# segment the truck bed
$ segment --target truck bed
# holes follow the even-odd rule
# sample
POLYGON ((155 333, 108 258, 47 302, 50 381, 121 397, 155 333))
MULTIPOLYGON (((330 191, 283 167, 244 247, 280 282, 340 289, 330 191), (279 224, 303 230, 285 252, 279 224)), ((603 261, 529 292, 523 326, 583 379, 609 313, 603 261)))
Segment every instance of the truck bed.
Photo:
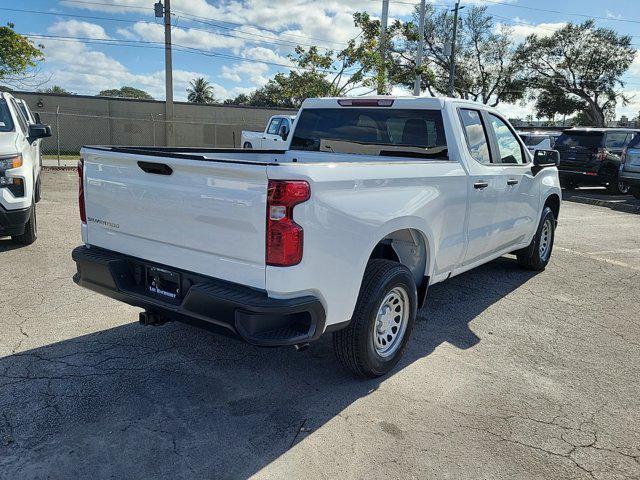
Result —
POLYGON ((111 147, 97 146, 82 148, 87 223, 83 230, 84 243, 151 261, 258 288, 265 287, 265 224, 267 183, 267 166, 276 164, 283 151, 256 152, 237 149, 217 149, 158 147, 111 147))

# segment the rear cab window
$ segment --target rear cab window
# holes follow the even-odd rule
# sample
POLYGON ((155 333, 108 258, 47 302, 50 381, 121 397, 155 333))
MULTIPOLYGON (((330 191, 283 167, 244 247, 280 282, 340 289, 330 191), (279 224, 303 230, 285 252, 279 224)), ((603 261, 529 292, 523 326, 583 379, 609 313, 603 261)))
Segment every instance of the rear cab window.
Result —
POLYGON ((448 152, 441 110, 417 109, 348 107, 350 108, 309 108, 302 111, 293 134, 290 149, 320 152, 357 154, 364 155, 448 159, 448 152))
POLYGON ((13 120, 9 107, 5 99, 0 98, 0 132, 10 132, 14 131, 15 126, 13 120))

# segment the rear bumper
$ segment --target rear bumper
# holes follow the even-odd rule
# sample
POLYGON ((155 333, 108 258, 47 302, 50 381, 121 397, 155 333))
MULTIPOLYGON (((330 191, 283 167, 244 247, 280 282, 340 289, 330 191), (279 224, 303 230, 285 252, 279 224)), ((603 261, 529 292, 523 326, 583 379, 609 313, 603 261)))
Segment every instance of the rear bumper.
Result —
POLYGON ((81 246, 73 250, 72 257, 77 265, 77 271, 72 280, 81 286, 126 303, 174 320, 210 324, 225 327, 238 335, 249 343, 262 346, 276 346, 293 345, 313 341, 321 336, 325 328, 325 311, 320 301, 316 297, 308 296, 291 299, 276 299, 268 297, 266 292, 248 287, 180 270, 97 248, 81 246), (154 266, 175 271, 180 274, 181 281, 182 299, 176 302, 155 297, 148 293, 144 281, 144 270, 146 266, 154 266))
POLYGON ((0 236, 7 236, 20 235, 24 233, 25 225, 28 221, 30 217, 30 208, 11 210, 7 210, 0 204, 0 236))
POLYGON ((621 170, 619 175, 619 179, 627 185, 632 186, 640 186, 640 173, 629 172, 627 171, 621 170))

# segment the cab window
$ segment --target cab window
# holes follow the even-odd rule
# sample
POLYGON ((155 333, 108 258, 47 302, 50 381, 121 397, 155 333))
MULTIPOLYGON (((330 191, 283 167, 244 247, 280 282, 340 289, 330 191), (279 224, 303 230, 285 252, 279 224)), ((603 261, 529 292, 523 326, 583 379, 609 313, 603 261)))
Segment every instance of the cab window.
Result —
POLYGON ((502 119, 492 114, 489 114, 489 121, 492 129, 495 135, 500 156, 500 163, 505 164, 522 164, 526 163, 523 154, 521 145, 516 136, 502 119))
POLYGON ((472 157, 477 161, 484 164, 488 164, 492 162, 490 152, 486 131, 479 111, 468 109, 460 109, 459 114, 462 126, 464 131, 468 149, 472 157))
POLYGON ((277 135, 279 132, 279 127, 282 120, 281 118, 276 118, 272 119, 269 125, 267 132, 268 134, 277 135))

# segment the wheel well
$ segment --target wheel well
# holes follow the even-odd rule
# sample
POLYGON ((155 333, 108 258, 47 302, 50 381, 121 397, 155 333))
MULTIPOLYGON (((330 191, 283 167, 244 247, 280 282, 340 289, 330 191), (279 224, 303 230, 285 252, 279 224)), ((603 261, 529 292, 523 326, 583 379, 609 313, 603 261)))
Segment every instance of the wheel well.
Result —
POLYGON ((370 256, 370 260, 375 258, 384 259, 395 261, 404 265, 411 271, 418 286, 422 283, 424 278, 427 273, 427 266, 428 254, 427 243, 424 236, 420 231, 413 229, 404 229, 393 232, 382 239, 374 248, 370 256))
POLYGON ((556 221, 558 220, 560 208, 560 197, 556 194, 552 194, 546 199, 544 207, 548 207, 547 206, 553 211, 556 221))

